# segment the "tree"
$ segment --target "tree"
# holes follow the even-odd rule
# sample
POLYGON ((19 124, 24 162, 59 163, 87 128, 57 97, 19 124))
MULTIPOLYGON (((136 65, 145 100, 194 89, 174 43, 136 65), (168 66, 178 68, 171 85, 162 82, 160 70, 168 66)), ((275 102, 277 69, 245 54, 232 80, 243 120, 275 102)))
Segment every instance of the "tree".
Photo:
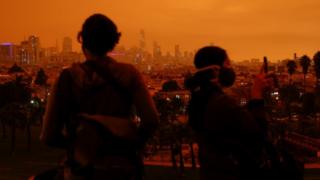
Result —
POLYGON ((316 95, 316 106, 317 112, 319 112, 320 106, 320 51, 316 52, 313 58, 314 64, 315 73, 317 81, 316 79, 316 91, 315 89, 316 95))
POLYGON ((30 119, 28 118, 30 114, 27 114, 28 110, 26 107, 30 100, 31 94, 30 84, 29 80, 20 75, 16 75, 14 80, 5 83, 0 85, 0 118, 2 126, 3 132, 3 136, 6 137, 6 127, 11 127, 12 131, 12 140, 11 151, 14 152, 15 142, 15 133, 16 127, 24 125, 27 129, 28 135, 28 146, 30 143, 30 127, 28 123, 30 119))
POLYGON ((287 63, 288 74, 290 75, 290 85, 292 81, 292 76, 295 72, 297 67, 296 62, 293 60, 289 60, 287 63))
POLYGON ((176 80, 169 80, 165 82, 164 82, 162 86, 162 91, 168 92, 169 91, 176 91, 181 89, 178 84, 176 80))
POLYGON ((308 72, 309 67, 311 63, 311 59, 306 55, 305 55, 301 57, 300 60, 300 64, 302 68, 304 76, 304 92, 306 88, 306 76, 308 72))
POLYGON ((21 73, 26 72, 22 69, 24 68, 22 68, 15 63, 12 67, 9 68, 8 73, 11 74, 17 73, 21 73))
POLYGON ((6 126, 11 128, 11 145, 10 149, 11 153, 14 153, 16 144, 16 129, 19 128, 26 129, 27 135, 27 139, 28 149, 30 149, 31 139, 31 122, 32 122, 30 117, 31 113, 29 104, 20 103, 16 102, 13 102, 6 105, 0 109, 0 117, 2 121, 6 126))
POLYGON ((0 108, 5 105, 12 102, 23 102, 21 103, 29 102, 31 95, 31 93, 30 82, 20 75, 16 76, 15 75, 15 79, 11 81, 9 81, 0 85, 0 108))
POLYGON ((313 59, 314 63, 314 67, 317 80, 316 85, 317 88, 320 88, 320 51, 319 51, 314 55, 313 59))
POLYGON ((40 85, 38 86, 43 86, 47 85, 47 81, 48 77, 45 72, 43 68, 42 69, 41 67, 37 73, 35 80, 35 84, 40 85))

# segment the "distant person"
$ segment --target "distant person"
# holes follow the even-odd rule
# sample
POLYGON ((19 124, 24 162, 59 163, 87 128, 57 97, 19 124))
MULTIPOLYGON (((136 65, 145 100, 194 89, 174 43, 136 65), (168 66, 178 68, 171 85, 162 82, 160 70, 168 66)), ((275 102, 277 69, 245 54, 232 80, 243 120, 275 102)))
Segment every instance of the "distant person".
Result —
POLYGON ((233 180, 262 179, 258 175, 258 159, 260 156, 267 128, 264 113, 264 103, 262 96, 264 90, 267 84, 263 75, 258 75, 254 82, 251 92, 251 99, 248 103, 247 109, 242 107, 231 97, 224 93, 224 88, 232 86, 235 81, 236 75, 230 63, 230 60, 225 50, 219 47, 213 46, 208 46, 200 49, 195 56, 194 63, 197 71, 193 76, 186 80, 186 87, 190 89, 191 93, 191 99, 189 103, 189 124, 195 132, 199 147, 200 177, 201 180, 233 180))
POLYGON ((159 119, 153 100, 150 96, 142 76, 133 65, 118 62, 108 55, 119 41, 120 35, 115 24, 107 16, 100 14, 94 14, 85 20, 81 30, 78 35, 78 40, 82 45, 82 49, 86 59, 86 62, 74 64, 70 67, 63 70, 57 80, 52 91, 45 115, 41 136, 41 140, 49 146, 63 148, 67 150, 67 159, 65 163, 63 173, 64 179, 73 179, 77 178, 90 179, 124 179, 143 179, 143 166, 142 157, 140 153, 148 139, 157 127, 159 119), (139 117, 140 121, 134 121, 134 117, 139 117))

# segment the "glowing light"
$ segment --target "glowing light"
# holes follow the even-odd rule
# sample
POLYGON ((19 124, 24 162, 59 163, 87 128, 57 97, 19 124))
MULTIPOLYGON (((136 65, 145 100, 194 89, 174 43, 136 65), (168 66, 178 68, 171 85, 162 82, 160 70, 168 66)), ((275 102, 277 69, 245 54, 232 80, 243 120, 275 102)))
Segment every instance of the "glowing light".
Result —
POLYGON ((12 46, 13 44, 14 43, 6 42, 4 43, 0 43, 0 45, 5 46, 12 46))
POLYGON ((113 56, 123 56, 127 54, 123 52, 111 52, 109 53, 108 54, 108 55, 113 56))

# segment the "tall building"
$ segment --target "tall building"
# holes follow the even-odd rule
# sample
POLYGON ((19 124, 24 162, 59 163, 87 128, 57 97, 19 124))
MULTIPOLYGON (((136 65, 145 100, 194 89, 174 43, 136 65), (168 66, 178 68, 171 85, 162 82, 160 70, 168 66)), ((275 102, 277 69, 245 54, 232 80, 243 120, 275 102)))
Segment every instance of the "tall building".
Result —
POLYGON ((145 52, 146 42, 145 38, 145 34, 144 30, 140 30, 139 37, 139 47, 137 53, 135 55, 134 62, 135 64, 139 64, 143 62, 144 60, 145 62, 145 56, 144 58, 145 52))
POLYGON ((157 59, 160 58, 161 58, 162 55, 161 48, 156 41, 155 43, 154 41, 153 46, 153 58, 157 59))
POLYGON ((146 31, 142 30, 140 32, 140 38, 139 39, 140 43, 139 44, 141 51, 144 51, 146 47, 146 41, 145 32, 146 31))
POLYGON ((40 45, 40 41, 39 37, 37 37, 33 35, 29 37, 29 44, 31 52, 31 58, 32 56, 31 63, 34 64, 35 64, 39 62, 40 58, 40 53, 41 49, 40 45))
POLYGON ((1 62, 5 61, 8 62, 13 61, 15 56, 14 53, 14 45, 11 43, 0 43, 0 60, 1 62))
POLYGON ((27 41, 22 41, 20 47, 19 54, 20 60, 19 60, 21 64, 30 64, 31 58, 31 53, 29 47, 29 42, 27 41))
POLYGON ((71 53, 72 51, 72 39, 69 37, 65 37, 63 40, 62 48, 62 52, 65 53, 71 53))
POLYGON ((175 54, 174 55, 177 61, 178 60, 181 58, 181 54, 180 47, 179 45, 175 45, 174 52, 175 54))
POLYGON ((32 65, 36 64, 40 62, 41 54, 42 49, 41 49, 39 37, 32 35, 26 40, 22 41, 17 51, 19 59, 19 63, 26 64, 32 64, 32 65))

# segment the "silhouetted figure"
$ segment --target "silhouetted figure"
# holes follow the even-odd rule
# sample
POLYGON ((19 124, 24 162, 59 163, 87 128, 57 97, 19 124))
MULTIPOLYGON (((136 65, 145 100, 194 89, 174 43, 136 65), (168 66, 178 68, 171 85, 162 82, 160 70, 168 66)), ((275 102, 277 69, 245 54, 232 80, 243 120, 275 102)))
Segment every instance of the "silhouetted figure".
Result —
POLYGON ((252 91, 252 99, 248 104, 248 108, 243 108, 233 99, 224 92, 224 88, 233 85, 236 75, 231 67, 229 58, 225 50, 221 48, 213 46, 209 46, 201 49, 196 53, 194 63, 197 71, 193 76, 186 80, 185 85, 191 90, 191 99, 189 103, 189 122, 196 134, 199 147, 200 175, 202 180, 216 180, 261 179, 258 175, 257 161, 260 156, 264 137, 266 133, 266 121, 264 115, 264 103, 262 99, 262 93, 265 86, 264 81, 264 77, 259 75, 255 81, 252 91))
POLYGON ((82 49, 86 58, 84 63, 73 64, 72 66, 63 70, 56 82, 50 97, 45 117, 41 136, 41 140, 50 146, 64 148, 67 150, 67 158, 64 168, 64 179, 71 179, 75 177, 89 179, 142 179, 143 169, 142 155, 140 157, 140 152, 148 139, 156 128, 158 121, 158 117, 154 103, 149 94, 144 82, 141 74, 132 65, 118 62, 107 55, 108 52, 112 51, 119 40, 120 35, 115 24, 107 17, 101 14, 94 14, 85 21, 79 34, 78 39, 82 44, 82 49), (132 121, 135 115, 141 118, 138 124, 132 121))

